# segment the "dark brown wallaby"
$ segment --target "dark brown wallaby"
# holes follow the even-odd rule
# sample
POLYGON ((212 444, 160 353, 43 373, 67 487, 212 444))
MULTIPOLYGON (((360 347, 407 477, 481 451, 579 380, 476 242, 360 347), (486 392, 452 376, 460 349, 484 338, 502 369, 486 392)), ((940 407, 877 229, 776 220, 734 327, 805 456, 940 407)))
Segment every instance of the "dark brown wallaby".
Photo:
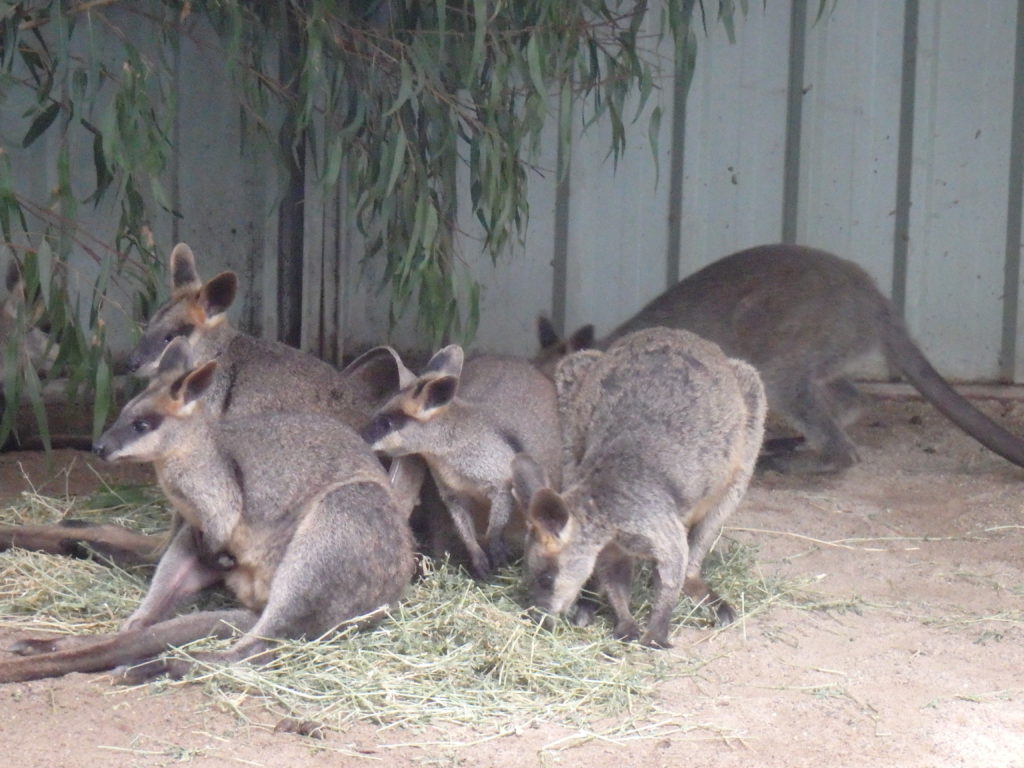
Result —
POLYGON ((1024 442, 987 417, 955 391, 932 366, 908 334, 903 322, 866 272, 855 264, 821 250, 793 245, 765 245, 738 252, 714 262, 670 288, 596 344, 605 349, 627 333, 654 326, 686 329, 718 344, 729 355, 751 362, 762 376, 770 408, 803 435, 811 451, 769 457, 765 464, 782 470, 836 472, 857 462, 857 450, 843 427, 855 418, 862 396, 846 375, 855 362, 880 347, 892 368, 899 371, 937 409, 984 446, 1017 465, 1024 466, 1024 442))
MULTIPOLYGON (((266 651, 274 638, 316 637, 344 623, 365 620, 399 598, 414 568, 412 541, 404 513, 396 504, 385 472, 364 442, 347 425, 322 415, 278 412, 218 420, 204 417, 205 393, 215 380, 217 361, 210 361, 192 369, 188 346, 183 340, 172 343, 163 355, 158 373, 144 392, 127 404, 115 422, 97 442, 95 452, 108 461, 153 462, 160 484, 182 521, 156 570, 147 596, 110 643, 57 642, 57 652, 37 655, 38 668, 27 662, 0 662, 0 681, 57 674, 98 667, 90 649, 104 658, 102 665, 134 663, 164 637, 165 623, 182 600, 211 585, 224 582, 249 612, 241 628, 247 631, 229 651, 204 655, 204 659, 233 661, 266 651), (118 654, 119 638, 124 639, 124 656, 118 654), (152 626, 152 634, 137 633, 152 626)), ((222 620, 216 615, 193 620, 202 631, 222 620)), ((21 652, 39 651, 38 643, 21 643, 21 652)), ((174 638, 183 637, 185 623, 177 623, 174 638)))
POLYGON ((701 574, 704 557, 744 494, 762 441, 765 410, 764 391, 756 371, 745 362, 727 358, 716 345, 686 331, 655 328, 628 335, 606 352, 582 351, 564 358, 554 370, 563 435, 563 493, 548 488, 542 469, 526 454, 516 456, 513 466, 516 498, 527 507, 526 581, 533 607, 548 615, 565 613, 572 606, 585 582, 593 575, 616 613, 616 637, 635 639, 641 635, 629 608, 633 560, 639 558, 654 560, 655 595, 643 643, 668 648, 670 617, 681 591, 715 608, 720 624, 734 620, 734 610, 705 584, 701 574))

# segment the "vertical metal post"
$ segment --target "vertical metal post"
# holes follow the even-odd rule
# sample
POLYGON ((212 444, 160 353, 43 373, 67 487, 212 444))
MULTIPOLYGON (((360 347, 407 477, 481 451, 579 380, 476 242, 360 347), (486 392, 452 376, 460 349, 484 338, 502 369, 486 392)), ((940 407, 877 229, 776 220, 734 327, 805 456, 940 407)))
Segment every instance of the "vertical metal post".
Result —
POLYGON ((807 0, 793 0, 791 12, 787 97, 783 192, 782 227, 782 243, 795 243, 797 238, 802 122, 802 105, 804 93, 804 80, 806 45, 807 0))

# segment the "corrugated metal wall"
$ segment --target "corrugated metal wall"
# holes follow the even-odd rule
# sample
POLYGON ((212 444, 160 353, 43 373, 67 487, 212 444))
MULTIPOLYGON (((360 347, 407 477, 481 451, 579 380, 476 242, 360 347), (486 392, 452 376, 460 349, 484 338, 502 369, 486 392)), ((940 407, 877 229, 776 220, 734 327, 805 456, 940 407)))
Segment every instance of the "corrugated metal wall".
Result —
MULTIPOLYGON (((555 141, 546 141, 531 188, 531 222, 526 242, 493 265, 477 257, 479 245, 468 236, 462 251, 484 288, 478 347, 528 355, 534 348, 533 317, 545 312, 570 329, 588 321, 607 331, 676 279, 725 254, 759 243, 790 240, 832 250, 865 266, 904 311, 912 331, 941 372, 960 380, 1024 379, 1024 350, 1017 349, 1024 316, 1019 310, 1024 140, 1024 0, 839 0, 817 19, 818 0, 770 0, 737 20, 734 46, 719 23, 700 36, 696 72, 685 104, 667 77, 628 137, 628 146, 616 169, 607 155, 609 137, 599 126, 573 146, 569 178, 557 185, 555 141), (663 110, 657 167, 648 142, 647 115, 656 104, 663 110)), ((179 53, 177 151, 169 186, 179 217, 154 221, 154 235, 167 247, 180 238, 193 244, 207 276, 226 267, 244 272, 239 321, 259 333, 276 334, 278 231, 268 179, 276 173, 266 152, 241 148, 243 125, 232 101, 215 44, 197 29, 179 53)), ((384 340, 387 329, 386 303, 376 292, 373 265, 360 283, 360 248, 337 197, 325 200, 314 184, 306 186, 303 346, 329 356, 384 340)), ((53 131, 16 159, 27 196, 45 200, 59 137, 53 131)), ((89 213, 93 233, 109 239, 116 213, 107 207, 89 213)), ((417 345, 410 317, 391 338, 401 346, 417 345)), ((0 142, 14 147, 21 139, 0 114, 0 142)), ((89 146, 74 150, 89 164, 89 146)), ((461 224, 472 234, 475 224, 464 216, 461 224)))
POLYGON ((816 19, 816 0, 773 1, 738 22, 735 47, 719 25, 700 41, 696 72, 686 106, 674 103, 671 83, 665 83, 658 98, 668 118, 662 124, 658 186, 642 117, 616 173, 604 158, 608 140, 598 132, 575 145, 570 182, 559 191, 551 181, 536 190, 531 233, 521 261, 488 273, 487 312, 479 338, 480 345, 528 353, 530 314, 545 307, 545 289, 564 262, 565 285, 555 282, 549 312, 563 308, 567 328, 590 320, 605 332, 666 287, 672 274, 685 275, 723 255, 754 244, 786 240, 823 247, 861 263, 902 307, 913 333, 942 372, 955 379, 1022 379, 1024 365, 1016 344, 1022 321, 1018 308, 1024 84, 1020 0, 840 0, 829 14, 816 19), (558 209, 566 209, 567 233, 558 233, 558 209))

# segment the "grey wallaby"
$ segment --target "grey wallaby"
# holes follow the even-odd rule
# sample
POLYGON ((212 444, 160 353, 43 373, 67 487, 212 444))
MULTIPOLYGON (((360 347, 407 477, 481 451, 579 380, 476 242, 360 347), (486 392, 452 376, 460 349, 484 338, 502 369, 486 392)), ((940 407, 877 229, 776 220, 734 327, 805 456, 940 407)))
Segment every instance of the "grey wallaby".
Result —
MULTIPOLYGON (((854 363, 880 347, 892 369, 898 370, 923 396, 954 423, 986 447, 1015 464, 1024 467, 1024 442, 977 410, 942 378, 911 339, 900 317, 863 268, 827 252, 795 245, 763 245, 727 256, 696 272, 651 301, 639 312, 595 344, 603 349, 630 332, 653 326, 687 329, 718 344, 727 354, 755 365, 764 383, 770 409, 803 435, 811 451, 769 456, 765 464, 784 471, 833 472, 847 468, 858 460, 857 449, 843 428, 856 418, 863 397, 846 374, 854 363)), ((550 324, 541 323, 541 343, 551 351, 541 354, 542 362, 558 350, 550 324)), ((581 337, 586 347, 586 326, 581 337)))
MULTIPOLYGON (((197 272, 194 254, 186 244, 180 242, 172 251, 170 258, 171 296, 149 320, 136 346, 128 357, 128 366, 140 376, 150 376, 156 369, 164 349, 176 337, 186 338, 196 362, 218 360, 218 374, 205 398, 217 415, 233 416, 281 410, 326 413, 352 426, 364 424, 384 396, 392 394, 398 387, 397 375, 383 376, 378 369, 363 365, 347 368, 341 372, 318 358, 281 343, 252 336, 236 329, 229 323, 226 313, 236 298, 238 279, 234 272, 222 272, 203 284, 197 272)), ((379 360, 388 362, 384 355, 379 360)))
POLYGON ((458 533, 468 551, 474 576, 482 578, 508 559, 508 544, 505 530, 516 510, 511 493, 511 459, 523 450, 533 455, 558 487, 560 447, 556 398, 553 383, 526 360, 511 357, 483 355, 464 362, 464 352, 457 344, 438 350, 418 377, 408 376, 402 390, 382 406, 361 433, 374 450, 392 457, 418 456, 426 464, 458 533), (483 549, 478 540, 476 520, 486 520, 483 549))
MULTIPOLYGON (((111 462, 153 462, 161 486, 183 522, 161 558, 146 597, 117 635, 70 641, 22 641, 17 650, 35 656, 0 663, 0 682, 135 663, 164 651, 166 636, 179 643, 204 636, 212 627, 223 633, 228 623, 246 632, 230 650, 202 655, 208 661, 233 661, 268 652, 271 638, 316 637, 346 622, 365 621, 399 598, 414 571, 413 541, 403 512, 395 503, 386 473, 368 447, 349 426, 314 414, 274 413, 219 419, 203 418, 206 390, 214 384, 218 363, 212 360, 192 369, 187 343, 178 341, 169 346, 149 387, 125 406, 115 423, 96 442, 95 453, 111 462), (227 585, 246 610, 194 614, 167 621, 182 600, 217 582, 227 585)), ((148 671, 180 674, 184 667, 155 661, 148 671)))
POLYGON ((633 640, 641 634, 629 609, 633 562, 637 557, 654 560, 655 595, 643 643, 668 648, 670 617, 681 592, 713 606, 722 625, 734 620, 734 610, 705 584, 701 574, 703 561, 725 522, 744 496, 761 445, 766 406, 763 387, 755 369, 747 363, 726 357, 718 346, 686 331, 654 328, 625 336, 606 353, 582 350, 563 359, 554 371, 563 432, 563 493, 548 488, 543 471, 527 453, 514 459, 515 494, 527 510, 526 581, 533 606, 547 616, 566 613, 591 575, 615 611, 615 636, 633 640))
MULTIPOLYGON (((178 337, 188 343, 194 361, 217 360, 216 374, 205 395, 207 417, 251 415, 275 411, 317 413, 331 416, 357 429, 366 423, 381 400, 399 390, 400 357, 388 347, 373 348, 340 371, 315 357, 281 343, 254 337, 232 328, 225 313, 236 297, 238 282, 233 272, 223 272, 205 283, 200 280, 191 248, 182 242, 173 249, 170 259, 171 297, 155 311, 127 362, 136 373, 147 376, 154 374, 165 348, 178 337)), ((108 559, 124 564, 155 559, 166 537, 143 537, 115 526, 87 527, 61 526, 0 527, 0 550, 15 546, 59 554, 99 553, 108 559)), ((419 476, 415 465, 397 461, 391 471, 402 505, 411 511, 419 476)))

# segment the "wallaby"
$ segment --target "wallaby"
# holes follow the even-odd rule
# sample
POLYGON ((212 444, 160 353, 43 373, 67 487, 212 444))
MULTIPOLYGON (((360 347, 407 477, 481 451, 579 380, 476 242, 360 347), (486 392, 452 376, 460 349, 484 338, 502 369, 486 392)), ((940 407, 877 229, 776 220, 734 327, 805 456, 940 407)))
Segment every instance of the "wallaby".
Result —
MULTIPOLYGON (((238 283, 236 275, 226 271, 204 284, 199 278, 192 250, 181 242, 173 250, 170 258, 171 298, 154 313, 127 364, 140 375, 152 376, 167 345, 179 336, 188 342, 194 361, 218 360, 216 375, 206 394, 206 414, 213 417, 250 415, 275 411, 303 412, 328 414, 356 429, 364 425, 382 400, 400 389, 400 374, 409 374, 391 347, 376 347, 352 362, 341 372, 321 360, 283 344, 250 336, 231 327, 225 313, 235 299, 238 283)), ((143 537, 113 526, 94 527, 62 526, 0 527, 0 550, 15 546, 58 554, 73 554, 87 551, 81 544, 120 564, 155 560, 165 536, 143 537)), ((391 471, 400 504, 411 512, 423 473, 411 459, 394 462, 391 471)))
MULTIPOLYGON (((96 442, 95 453, 111 462, 153 462, 161 486, 183 522, 159 563, 144 601, 123 625, 124 654, 118 654, 117 636, 86 642, 56 643, 56 653, 0 663, 0 682, 97 668, 97 653, 110 666, 140 662, 140 631, 148 630, 145 654, 154 655, 153 645, 166 629, 178 643, 191 625, 203 633, 222 622, 221 614, 197 615, 162 626, 184 598, 222 581, 250 613, 225 613, 222 620, 240 622, 247 631, 230 650, 202 655, 205 660, 234 661, 267 651, 273 638, 316 637, 348 621, 364 620, 398 599, 414 572, 413 540, 403 513, 395 503, 386 474, 368 447, 348 425, 316 414, 272 413, 217 420, 203 417, 206 390, 215 383, 217 360, 192 368, 187 343, 176 340, 164 353, 157 374, 145 391, 126 405, 113 425, 96 442)), ((53 650, 54 642, 23 642, 19 649, 27 653, 53 650)), ((154 670, 179 673, 183 667, 157 664, 154 670)))
MULTIPOLYGON (((941 377, 909 336, 902 320, 862 267, 827 252, 795 245, 765 245, 738 252, 716 261, 667 290, 595 345, 603 349, 630 332, 653 326, 687 329, 718 344, 728 355, 745 360, 757 368, 764 383, 770 409, 802 434, 811 451, 767 456, 764 464, 782 471, 837 472, 858 461, 856 448, 843 428, 856 419, 864 397, 846 376, 853 363, 880 347, 892 369, 899 370, 922 395, 954 423, 985 446, 1018 466, 1024 466, 1024 442, 977 410, 941 377)), ((542 344, 551 348, 554 334, 542 332, 542 344)))
POLYGON ((566 613, 592 573, 616 614, 615 636, 634 640, 640 633, 629 607, 634 558, 655 560, 653 605, 642 643, 669 648, 669 622, 681 591, 714 607, 720 624, 732 622, 735 610, 705 584, 701 575, 703 559, 745 492, 761 445, 766 407, 764 389, 753 366, 725 356, 718 346, 686 331, 657 328, 630 334, 606 352, 582 351, 564 358, 554 372, 563 432, 563 493, 547 488, 542 470, 527 453, 516 456, 513 466, 516 499, 527 508, 526 580, 533 607, 548 616, 566 613))
POLYGON ((193 252, 185 243, 179 243, 172 251, 170 258, 171 296, 152 316, 128 359, 128 366, 139 375, 148 376, 156 370, 163 350, 175 337, 187 338, 196 362, 218 360, 218 374, 206 397, 210 407, 220 415, 234 416, 280 410, 327 413, 352 426, 363 425, 384 396, 398 390, 397 378, 380 377, 378 370, 359 366, 341 372, 318 358, 281 343, 251 336, 236 329, 228 322, 226 312, 234 301, 238 286, 237 276, 232 272, 224 272, 203 283, 199 277, 193 252))
POLYGON ((516 453, 528 451, 549 474, 556 488, 560 479, 558 421, 554 384, 526 360, 501 356, 479 356, 464 362, 463 348, 453 344, 436 352, 420 375, 384 404, 361 434, 374 450, 392 457, 420 456, 428 467, 460 537, 468 550, 473 574, 481 579, 508 560, 505 530, 514 511, 511 489, 511 462, 516 453), (486 518, 485 551, 478 541, 474 518, 486 518))

